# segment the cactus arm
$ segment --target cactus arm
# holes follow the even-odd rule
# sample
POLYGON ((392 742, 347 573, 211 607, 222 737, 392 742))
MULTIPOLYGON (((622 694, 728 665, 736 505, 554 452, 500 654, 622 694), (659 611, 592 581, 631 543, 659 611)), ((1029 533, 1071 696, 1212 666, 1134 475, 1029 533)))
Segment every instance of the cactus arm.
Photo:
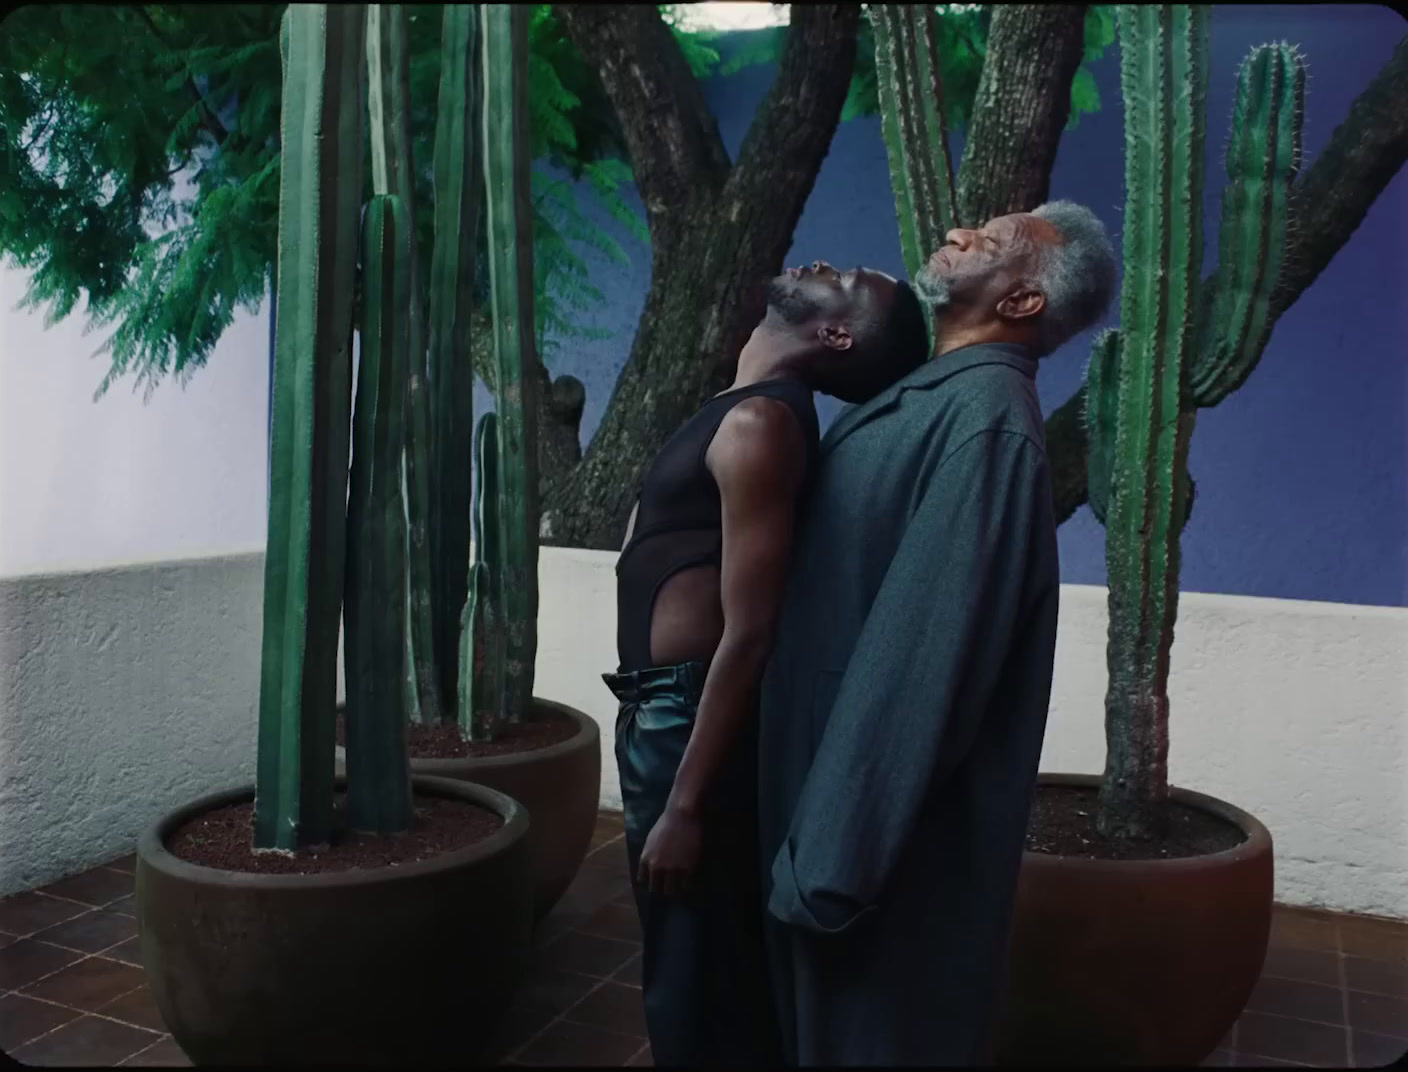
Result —
POLYGON ((495 611, 503 599, 499 584, 501 573, 497 420, 495 413, 483 414, 475 436, 474 555, 470 569, 469 590, 461 620, 459 699, 459 725, 470 741, 492 739, 503 707, 502 678, 505 639, 501 616, 495 611))
POLYGON ((1290 191, 1300 166, 1305 72, 1304 60, 1292 46, 1280 44, 1254 48, 1239 70, 1231 138, 1225 160, 1229 181, 1223 198, 1219 245, 1219 264, 1212 308, 1204 320, 1197 361, 1190 374, 1190 388, 1198 406, 1211 407, 1241 386, 1259 361, 1274 324, 1272 300, 1281 276, 1289 234, 1290 191))
POLYGON ((434 151, 435 237, 431 260, 429 356, 434 449, 434 513, 430 545, 435 599, 435 659, 442 697, 451 705, 457 693, 459 615, 467 592, 471 480, 466 460, 472 455, 473 411, 473 372, 469 340, 473 304, 474 272, 483 175, 480 150, 481 72, 481 5, 453 4, 444 8, 438 112, 434 151))
POLYGON ((924 193, 921 210, 928 218, 934 248, 942 246, 948 231, 958 226, 954 169, 947 138, 946 111, 940 64, 938 14, 935 4, 904 5, 902 9, 910 24, 906 52, 913 75, 914 92, 921 106, 917 124, 922 132, 920 160, 925 178, 924 193))
MULTIPOLYGON (((433 604, 429 535, 431 506, 431 426, 428 376, 426 372, 425 315, 415 231, 411 235, 409 328, 404 466, 408 567, 407 612, 410 627, 406 631, 409 714, 415 721, 434 723, 440 718, 434 655, 433 604)), ((414 191, 409 124, 409 50, 404 7, 374 3, 368 7, 367 55, 373 192, 400 197, 414 217, 414 191)))
POLYGON ((1097 520, 1103 525, 1106 520, 1113 450, 1118 411, 1118 393, 1120 385, 1119 354, 1119 332, 1112 329, 1101 333, 1095 340, 1087 369, 1084 413, 1088 442, 1088 501, 1097 520))
POLYGON ((930 254, 942 245, 947 232, 956 225, 955 188, 951 155, 948 148, 937 40, 937 13, 931 4, 919 6, 886 4, 869 7, 875 41, 878 92, 881 107, 882 133, 889 162, 906 274, 913 278, 930 254))
POLYGON ((1148 837, 1159 832, 1167 790, 1167 676, 1178 596, 1179 533, 1187 508, 1186 464, 1191 421, 1183 418, 1189 352, 1193 344, 1201 253, 1200 209, 1206 92, 1207 9, 1200 5, 1120 6, 1119 15, 1126 138, 1125 268, 1121 313, 1118 408, 1106 518, 1110 617, 1106 725, 1109 748, 1101 794, 1100 829, 1111 836, 1148 837))
POLYGON ((286 851, 327 841, 331 832, 334 766, 337 647, 344 577, 351 366, 352 309, 363 167, 365 6, 296 5, 289 8, 280 33, 284 75, 281 122, 282 160, 276 285, 280 312, 276 329, 269 515, 265 576, 254 834, 255 849, 286 851))
POLYGON ((400 466, 404 444, 405 402, 411 311, 410 275, 412 220, 408 204, 397 196, 374 196, 365 213, 362 250, 364 304, 348 504, 348 567, 346 601, 346 756, 349 820, 352 829, 387 834, 409 830, 413 817, 405 707, 404 670, 406 619, 386 609, 405 606, 406 570, 406 527, 400 466))
POLYGON ((892 187, 894 195, 903 262, 906 275, 913 280, 929 251, 922 252, 910 189, 899 110, 898 71, 901 60, 897 53, 897 41, 890 27, 897 17, 893 12, 894 5, 872 5, 868 9, 873 29, 878 97, 880 108, 882 136, 886 149, 892 187))
POLYGON ((503 567, 499 579, 505 646, 503 693, 505 720, 518 721, 530 710, 536 654, 538 528, 536 366, 533 298, 532 227, 527 69, 530 6, 493 4, 484 6, 484 158, 490 276, 498 389, 498 449, 503 567))

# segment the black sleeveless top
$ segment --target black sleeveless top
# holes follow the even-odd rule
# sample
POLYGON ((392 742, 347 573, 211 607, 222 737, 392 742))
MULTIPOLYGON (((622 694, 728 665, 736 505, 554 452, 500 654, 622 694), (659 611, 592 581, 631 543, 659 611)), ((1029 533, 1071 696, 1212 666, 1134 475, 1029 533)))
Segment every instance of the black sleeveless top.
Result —
POLYGON ((801 422, 807 445, 807 479, 814 466, 819 438, 818 422, 811 390, 796 379, 778 379, 729 390, 709 400, 666 443, 647 472, 640 495, 633 534, 617 561, 618 627, 618 654, 622 674, 652 666, 650 639, 652 612, 658 591, 669 578, 681 570, 705 564, 721 565, 722 527, 720 491, 704 460, 709 446, 727 412, 744 399, 761 395, 788 403, 801 422))

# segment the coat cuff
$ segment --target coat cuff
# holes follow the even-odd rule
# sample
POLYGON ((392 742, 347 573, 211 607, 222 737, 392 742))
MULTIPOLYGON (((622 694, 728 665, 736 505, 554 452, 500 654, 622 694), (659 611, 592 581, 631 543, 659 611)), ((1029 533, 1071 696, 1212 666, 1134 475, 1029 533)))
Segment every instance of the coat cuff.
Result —
POLYGON ((768 904, 769 914, 779 921, 814 933, 828 935, 840 934, 852 929, 857 922, 874 912, 877 906, 871 905, 857 908, 842 895, 814 892, 804 896, 796 877, 790 837, 778 852, 772 867, 772 889, 768 904))

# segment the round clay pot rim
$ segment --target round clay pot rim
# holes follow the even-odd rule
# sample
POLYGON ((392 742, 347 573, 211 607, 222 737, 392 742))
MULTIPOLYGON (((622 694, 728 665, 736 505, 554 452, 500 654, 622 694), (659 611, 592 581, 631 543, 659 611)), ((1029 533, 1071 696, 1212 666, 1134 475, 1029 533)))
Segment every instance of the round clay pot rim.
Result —
MULTIPOLYGON (((1241 845, 1217 852, 1169 859, 1160 858, 1125 860, 1112 860, 1024 850, 1024 865, 1052 868, 1079 868, 1083 870, 1126 873, 1135 868, 1147 869, 1156 868, 1165 872, 1193 871, 1224 867, 1272 853, 1273 840, 1269 830, 1254 816, 1231 804, 1209 795, 1171 786, 1168 800, 1211 814, 1234 824, 1247 836, 1241 845)), ((1102 779, 1096 775, 1042 772, 1038 777, 1037 787, 1062 786, 1098 788, 1102 779)))
MULTIPOLYGON (((480 842, 424 860, 372 869, 360 868, 313 874, 267 874, 230 870, 192 863, 176 856, 165 848, 165 837, 182 824, 219 807, 253 800, 256 787, 246 786, 207 795, 162 816, 144 829, 138 839, 137 854, 139 862, 173 879, 212 885, 272 889, 300 889, 337 888, 409 881, 477 863, 499 854, 528 833, 529 817, 526 808, 511 797, 487 787, 468 782, 417 774, 411 779, 415 788, 431 795, 462 800, 488 808, 504 818, 504 827, 480 842)), ((336 787, 345 788, 346 776, 336 777, 336 787)))
POLYGON ((568 716, 578 723, 578 731, 573 736, 549 746, 491 756, 439 757, 411 758, 414 771, 431 775, 444 771, 470 769, 494 769, 545 761, 589 747, 592 741, 599 740, 600 728, 594 718, 568 705, 534 696, 533 701, 535 707, 551 709, 568 716))

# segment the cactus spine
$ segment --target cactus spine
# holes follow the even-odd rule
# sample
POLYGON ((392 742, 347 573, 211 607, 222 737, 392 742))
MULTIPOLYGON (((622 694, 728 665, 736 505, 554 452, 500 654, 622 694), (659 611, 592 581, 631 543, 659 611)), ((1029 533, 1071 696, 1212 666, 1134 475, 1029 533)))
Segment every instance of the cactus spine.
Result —
POLYGON ((496 414, 488 412, 481 417, 475 438, 474 549, 475 557, 470 567, 468 596, 461 619, 458 711, 461 729, 470 740, 491 739, 504 713, 503 676, 505 637, 500 609, 502 602, 501 521, 499 507, 498 435, 496 414))
MULTIPOLYGON (((433 422, 435 489, 431 548, 435 594, 434 656, 447 715, 457 694, 458 626, 468 581, 473 403, 473 371, 470 348, 477 232, 483 185, 483 162, 480 152, 481 94, 480 5, 446 5, 444 11, 438 113, 434 155, 435 231, 430 284, 430 366, 433 422)), ((503 54, 493 55, 494 67, 522 62, 503 54)))
POLYGON ((1224 200, 1217 296, 1211 304, 1200 300, 1199 271, 1203 253, 1201 207, 1205 130, 1207 11, 1202 5, 1126 6, 1118 9, 1127 148, 1121 328, 1098 337, 1086 376, 1090 504, 1107 529, 1109 597, 1108 686, 1106 705, 1107 765, 1101 791, 1100 830, 1110 836, 1146 838, 1161 834, 1167 795, 1168 673, 1177 609, 1181 532, 1190 512, 1194 487, 1185 467, 1197 407, 1235 388, 1254 364, 1270 330, 1267 309, 1284 256, 1286 195, 1298 156, 1303 77, 1295 52, 1284 46, 1256 50, 1242 68, 1228 169, 1234 185, 1224 200))
POLYGON ((953 165, 948 146, 938 48, 937 11, 933 5, 870 4, 869 13, 875 39, 877 85, 881 111, 883 140, 886 146, 898 217, 905 272, 912 280, 930 252, 943 246, 947 232, 958 225, 953 165))
POLYGON ((399 196, 374 196, 365 212, 362 257, 364 311, 355 409, 348 514, 348 580, 345 606, 346 734, 349 822, 353 829, 386 834, 409 830, 413 816, 406 724, 404 677, 407 623, 403 615, 386 610, 406 606, 406 526, 400 467, 405 438, 405 395, 411 313, 410 235, 412 228, 409 207, 399 196))
MULTIPOLYGON (((431 523, 431 418, 425 342, 424 311, 413 211, 409 257, 409 322, 406 402, 407 434, 403 461, 407 521, 408 561, 407 610, 409 629, 405 630, 408 656, 406 663, 411 718, 428 723, 438 722, 441 710, 434 660, 433 597, 429 535, 431 523)), ((409 50, 404 9, 396 5, 373 4, 368 7, 367 55, 373 193, 397 196, 409 208, 415 204, 409 121, 409 50)))
POLYGON ((284 77, 281 124, 282 156, 277 268, 278 319, 276 337, 268 535, 265 575, 254 843, 256 849, 288 851, 329 840, 332 822, 337 642, 344 581, 354 283, 363 169, 365 7, 361 5, 292 5, 280 29, 284 77))
POLYGON ((485 168, 489 258, 498 394, 498 465, 501 519, 502 572, 499 581, 505 639, 503 690, 505 719, 516 722, 530 711, 536 650, 538 529, 535 347, 527 78, 528 30, 532 9, 524 5, 484 5, 485 98, 484 102, 485 168))

